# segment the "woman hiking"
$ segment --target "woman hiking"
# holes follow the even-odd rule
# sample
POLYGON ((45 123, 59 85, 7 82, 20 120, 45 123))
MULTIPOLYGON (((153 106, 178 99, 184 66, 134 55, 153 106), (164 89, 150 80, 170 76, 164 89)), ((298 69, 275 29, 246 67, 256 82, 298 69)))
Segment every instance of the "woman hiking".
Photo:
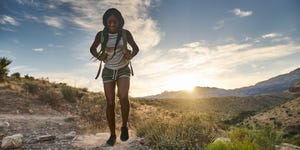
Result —
POLYGON ((139 49, 133 38, 131 33, 127 30, 123 28, 124 24, 124 20, 121 14, 118 10, 114 8, 110 8, 104 13, 103 17, 103 21, 104 29, 97 33, 94 41, 90 49, 91 54, 100 61, 105 63, 102 73, 102 78, 104 86, 104 90, 107 103, 106 111, 106 115, 110 131, 110 136, 106 143, 111 146, 115 145, 116 140, 115 123, 115 89, 117 85, 117 91, 120 102, 122 115, 122 123, 120 139, 125 142, 129 138, 127 125, 130 107, 129 106, 129 98, 128 94, 130 85, 130 73, 133 74, 132 69, 129 68, 130 61, 139 51, 139 49), (127 50, 127 42, 132 47, 132 51, 127 50), (97 52, 97 48, 101 43, 101 49, 99 53, 97 52))

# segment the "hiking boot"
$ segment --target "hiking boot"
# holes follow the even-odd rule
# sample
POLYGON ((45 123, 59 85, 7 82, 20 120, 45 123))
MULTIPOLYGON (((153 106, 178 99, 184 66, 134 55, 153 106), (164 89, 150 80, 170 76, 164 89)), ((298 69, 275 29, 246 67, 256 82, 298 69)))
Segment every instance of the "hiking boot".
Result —
POLYGON ((116 140, 116 135, 111 135, 110 137, 106 142, 108 145, 113 146, 115 144, 116 140))
POLYGON ((121 132, 120 139, 123 141, 127 141, 129 137, 128 132, 128 128, 126 127, 121 127, 121 132))

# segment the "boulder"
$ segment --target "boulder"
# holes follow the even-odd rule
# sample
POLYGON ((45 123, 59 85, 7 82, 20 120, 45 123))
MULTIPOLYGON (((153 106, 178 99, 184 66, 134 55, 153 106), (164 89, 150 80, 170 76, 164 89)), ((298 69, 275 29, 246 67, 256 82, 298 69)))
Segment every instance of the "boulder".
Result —
POLYGON ((14 134, 16 135, 8 136, 7 136, 2 139, 2 143, 1 147, 4 149, 20 148, 22 146, 23 142, 23 135, 21 134, 14 134))
POLYGON ((282 143, 278 146, 277 144, 276 146, 276 150, 300 150, 300 147, 298 146, 287 143, 282 143))

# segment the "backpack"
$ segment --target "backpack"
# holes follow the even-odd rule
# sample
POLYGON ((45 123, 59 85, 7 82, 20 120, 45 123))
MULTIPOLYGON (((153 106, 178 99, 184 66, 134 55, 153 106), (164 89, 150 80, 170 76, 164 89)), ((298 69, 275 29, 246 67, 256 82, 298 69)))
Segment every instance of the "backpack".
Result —
MULTIPOLYGON (((106 59, 107 55, 105 52, 105 49, 102 50, 102 48, 99 53, 98 52, 100 59, 100 63, 97 74, 95 78, 96 80, 99 76, 101 71, 102 65, 102 61, 104 61, 106 59)), ((127 43, 127 39, 126 30, 122 29, 122 35, 123 43, 123 47, 124 53, 127 53, 131 51, 129 49, 128 51, 127 43)), ((104 38, 103 31, 101 32, 100 43, 103 44, 104 40, 104 38)), ((130 60, 129 62, 132 76, 134 76, 132 65, 130 60)))

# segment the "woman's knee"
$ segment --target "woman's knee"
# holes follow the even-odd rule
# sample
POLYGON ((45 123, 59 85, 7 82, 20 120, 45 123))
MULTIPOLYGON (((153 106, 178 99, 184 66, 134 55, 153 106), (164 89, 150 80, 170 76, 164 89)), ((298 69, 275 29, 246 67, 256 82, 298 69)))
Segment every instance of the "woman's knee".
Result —
POLYGON ((120 92, 119 93, 118 91, 118 96, 120 100, 127 100, 128 102, 128 96, 129 98, 128 93, 120 92))
POLYGON ((128 105, 129 103, 129 101, 128 96, 121 96, 119 97, 120 101, 120 104, 123 105, 128 105))
POLYGON ((107 107, 115 107, 115 101, 113 100, 107 100, 107 107))

